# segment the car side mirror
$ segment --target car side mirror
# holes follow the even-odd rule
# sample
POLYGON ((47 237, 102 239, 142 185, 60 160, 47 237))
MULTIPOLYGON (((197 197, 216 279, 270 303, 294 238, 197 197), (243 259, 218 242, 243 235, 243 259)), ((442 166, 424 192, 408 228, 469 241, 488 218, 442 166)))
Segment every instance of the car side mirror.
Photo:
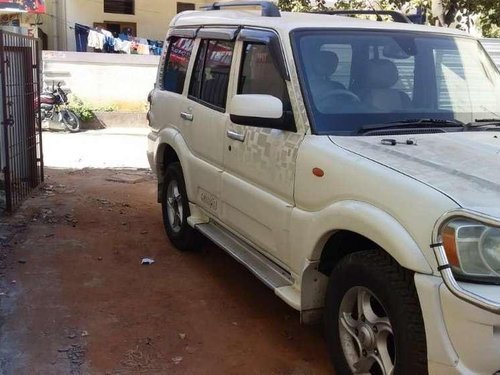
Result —
POLYGON ((253 94, 242 94, 240 95, 236 95, 232 98, 230 108, 230 118, 233 123, 242 125, 266 128, 286 130, 290 130, 284 120, 283 105, 281 100, 271 95, 253 94))

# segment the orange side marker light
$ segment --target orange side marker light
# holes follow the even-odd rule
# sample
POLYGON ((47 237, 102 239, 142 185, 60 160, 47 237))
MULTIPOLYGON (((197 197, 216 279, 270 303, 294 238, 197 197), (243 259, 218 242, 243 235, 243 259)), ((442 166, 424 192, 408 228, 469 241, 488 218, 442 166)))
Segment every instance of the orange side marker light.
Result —
POLYGON ((456 267, 460 266, 459 258, 456 244, 455 239, 456 236, 455 231, 453 228, 446 227, 442 236, 443 247, 444 247, 450 264, 456 267))
POLYGON ((315 176, 319 177, 323 177, 324 175, 324 171, 320 168, 315 167, 312 171, 315 176))

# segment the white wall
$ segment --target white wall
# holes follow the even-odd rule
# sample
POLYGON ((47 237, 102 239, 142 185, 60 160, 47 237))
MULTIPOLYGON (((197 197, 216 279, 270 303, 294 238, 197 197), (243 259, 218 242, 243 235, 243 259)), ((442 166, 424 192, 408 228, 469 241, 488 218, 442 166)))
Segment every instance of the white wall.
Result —
POLYGON ((53 81, 57 82, 62 81, 65 87, 70 89, 72 93, 86 102, 102 107, 112 105, 123 111, 137 111, 144 110, 147 103, 147 95, 153 88, 156 79, 159 56, 149 56, 114 54, 66 52, 43 51, 43 76, 45 85, 50 85, 53 81))

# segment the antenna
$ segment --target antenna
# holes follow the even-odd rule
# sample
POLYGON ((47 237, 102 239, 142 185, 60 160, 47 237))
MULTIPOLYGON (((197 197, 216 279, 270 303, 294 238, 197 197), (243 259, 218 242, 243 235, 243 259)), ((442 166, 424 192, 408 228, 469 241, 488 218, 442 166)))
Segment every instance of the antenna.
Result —
POLYGON ((372 1, 370 0, 368 0, 368 3, 370 7, 373 11, 376 16, 377 16, 377 20, 379 21, 383 21, 382 17, 381 16, 378 12, 373 5, 372 1))

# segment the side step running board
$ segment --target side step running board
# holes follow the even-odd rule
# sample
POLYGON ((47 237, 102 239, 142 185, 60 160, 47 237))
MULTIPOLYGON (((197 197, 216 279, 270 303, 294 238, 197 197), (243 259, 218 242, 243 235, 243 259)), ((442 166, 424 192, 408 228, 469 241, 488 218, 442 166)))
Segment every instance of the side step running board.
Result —
POLYGON ((198 224, 194 227, 219 246, 233 257, 239 262, 248 268, 251 272, 272 289, 293 285, 293 280, 290 274, 261 254, 257 250, 245 243, 223 228, 213 223, 209 222, 210 223, 198 224))

